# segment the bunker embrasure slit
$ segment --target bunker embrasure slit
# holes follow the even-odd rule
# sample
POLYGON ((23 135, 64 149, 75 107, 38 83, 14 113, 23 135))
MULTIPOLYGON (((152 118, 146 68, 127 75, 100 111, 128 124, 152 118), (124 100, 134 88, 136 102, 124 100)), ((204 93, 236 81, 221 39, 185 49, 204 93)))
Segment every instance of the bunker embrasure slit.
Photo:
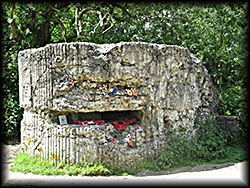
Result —
POLYGON ((65 115, 67 123, 68 124, 77 124, 76 122, 82 121, 81 122, 87 121, 100 120, 104 120, 106 124, 107 123, 111 123, 118 120, 128 119, 132 119, 136 118, 137 123, 141 122, 143 113, 142 112, 141 110, 128 110, 124 111, 115 111, 95 112, 51 112, 50 114, 52 121, 53 124, 61 125, 60 124, 59 116, 65 115))

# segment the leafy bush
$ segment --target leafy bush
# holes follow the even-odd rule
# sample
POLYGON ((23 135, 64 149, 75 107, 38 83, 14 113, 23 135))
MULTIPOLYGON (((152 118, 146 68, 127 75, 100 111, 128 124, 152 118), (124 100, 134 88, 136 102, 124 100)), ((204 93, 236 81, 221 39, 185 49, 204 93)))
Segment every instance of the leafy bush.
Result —
POLYGON ((199 159, 208 161, 217 159, 221 159, 225 157, 226 150, 226 146, 228 142, 230 135, 227 134, 220 129, 216 123, 215 120, 209 119, 207 119, 206 122, 199 121, 199 126, 200 126, 196 132, 196 134, 192 139, 192 141, 195 145, 196 154, 196 158, 199 159))
POLYGON ((11 48, 10 43, 6 42, 3 46, 3 68, 4 68, 1 92, 1 108, 3 109, 1 112, 1 131, 2 137, 13 138, 15 138, 19 136, 20 128, 20 124, 22 117, 23 110, 19 106, 18 97, 19 99, 18 90, 18 79, 17 54, 20 49, 19 47, 13 46, 11 48))
POLYGON ((225 133, 216 125, 214 120, 206 120, 206 122, 199 121, 199 127, 196 131, 195 136, 189 137, 183 132, 178 132, 174 131, 169 134, 167 139, 167 143, 163 151, 160 155, 155 161, 145 162, 143 167, 153 170, 159 170, 166 169, 174 167, 177 167, 189 164, 193 162, 197 163, 202 162, 208 162, 214 160, 219 160, 227 158, 231 158, 228 155, 229 151, 228 150, 233 148, 227 146, 230 136, 225 133))

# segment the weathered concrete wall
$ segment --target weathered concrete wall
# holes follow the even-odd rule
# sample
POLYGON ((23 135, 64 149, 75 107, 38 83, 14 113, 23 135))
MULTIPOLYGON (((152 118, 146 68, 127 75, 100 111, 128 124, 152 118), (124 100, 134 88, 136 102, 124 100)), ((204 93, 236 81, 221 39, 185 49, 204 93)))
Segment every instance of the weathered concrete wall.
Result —
POLYGON ((160 44, 142 43, 95 44, 91 43, 68 43, 50 44, 40 48, 24 50, 19 53, 19 68, 20 104, 24 109, 24 117, 22 121, 22 142, 29 153, 40 155, 47 158, 56 158, 60 160, 76 162, 90 160, 102 161, 109 165, 123 165, 130 167, 144 159, 157 156, 165 142, 169 130, 172 129, 192 131, 194 124, 195 116, 204 117, 211 117, 216 114, 217 97, 206 69, 198 59, 186 49, 181 47, 160 44), (102 126, 92 127, 96 136, 81 127, 64 126, 58 125, 58 115, 66 114, 76 120, 79 113, 117 111, 140 111, 142 117, 137 121, 138 125, 132 125, 118 134, 110 122, 102 126), (128 148, 125 142, 120 141, 130 134, 130 141, 136 141, 135 147, 128 148), (114 137, 121 142, 110 142, 114 137), (129 92, 133 88, 135 93, 129 92), (116 93, 110 94, 115 89, 116 93), (105 140, 104 144, 99 140, 105 140), (89 137, 85 135, 93 135, 89 137))

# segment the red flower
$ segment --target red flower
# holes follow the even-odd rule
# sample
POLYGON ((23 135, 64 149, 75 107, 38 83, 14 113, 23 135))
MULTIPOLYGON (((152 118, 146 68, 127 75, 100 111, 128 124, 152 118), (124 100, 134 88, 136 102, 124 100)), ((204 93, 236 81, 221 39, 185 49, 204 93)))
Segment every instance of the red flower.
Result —
POLYGON ((112 126, 118 130, 123 130, 127 128, 127 126, 122 124, 116 124, 112 126))
POLYGON ((113 123, 114 125, 118 125, 118 121, 114 121, 113 123))
POLYGON ((142 125, 143 126, 145 126, 144 122, 142 125))
POLYGON ((74 124, 77 125, 82 125, 82 122, 80 121, 75 121, 74 124))
POLYGON ((141 125, 138 126, 141 127, 141 125))
POLYGON ((136 128, 133 128, 133 131, 136 131, 136 128))
POLYGON ((70 82, 73 84, 75 84, 75 81, 70 82))
POLYGON ((112 142, 115 143, 116 141, 115 137, 114 139, 113 137, 112 142))
POLYGON ((131 119, 132 123, 136 122, 137 121, 136 118, 132 118, 134 119, 131 119))
POLYGON ((127 98, 125 102, 128 103, 129 102, 127 98))
POLYGON ((148 130, 144 129, 145 132, 148 130))
POLYGON ((101 125, 105 124, 105 121, 103 120, 93 120, 93 122, 97 125, 101 125))
POLYGON ((128 148, 131 148, 131 146, 129 142, 127 142, 128 148))
POLYGON ((122 124, 126 125, 128 123, 126 121, 122 120, 121 119, 122 124))
POLYGON ((109 98, 105 97, 104 96, 104 100, 107 100, 109 98))

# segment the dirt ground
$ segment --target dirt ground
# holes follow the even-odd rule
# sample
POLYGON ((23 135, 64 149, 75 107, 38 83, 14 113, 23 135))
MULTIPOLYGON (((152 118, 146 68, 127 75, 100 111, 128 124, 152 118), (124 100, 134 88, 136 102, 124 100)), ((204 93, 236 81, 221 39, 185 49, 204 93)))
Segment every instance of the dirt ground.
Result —
POLYGON ((128 184, 137 185, 141 184, 145 186, 150 185, 186 185, 186 183, 193 185, 194 184, 202 185, 205 184, 211 184, 216 185, 220 184, 237 185, 241 185, 245 186, 248 185, 247 175, 248 169, 248 162, 236 163, 210 164, 200 165, 193 167, 189 166, 178 168, 172 169, 165 171, 156 172, 145 169, 133 176, 121 176, 99 177, 66 176, 54 176, 36 175, 29 173, 26 174, 18 172, 10 172, 9 169, 12 163, 15 156, 20 152, 21 152, 21 148, 19 144, 11 145, 6 145, 2 144, 1 148, 2 152, 2 169, 2 186, 13 186, 17 185, 30 186, 48 186, 59 185, 63 186, 70 185, 70 186, 79 185, 130 185, 128 184))

